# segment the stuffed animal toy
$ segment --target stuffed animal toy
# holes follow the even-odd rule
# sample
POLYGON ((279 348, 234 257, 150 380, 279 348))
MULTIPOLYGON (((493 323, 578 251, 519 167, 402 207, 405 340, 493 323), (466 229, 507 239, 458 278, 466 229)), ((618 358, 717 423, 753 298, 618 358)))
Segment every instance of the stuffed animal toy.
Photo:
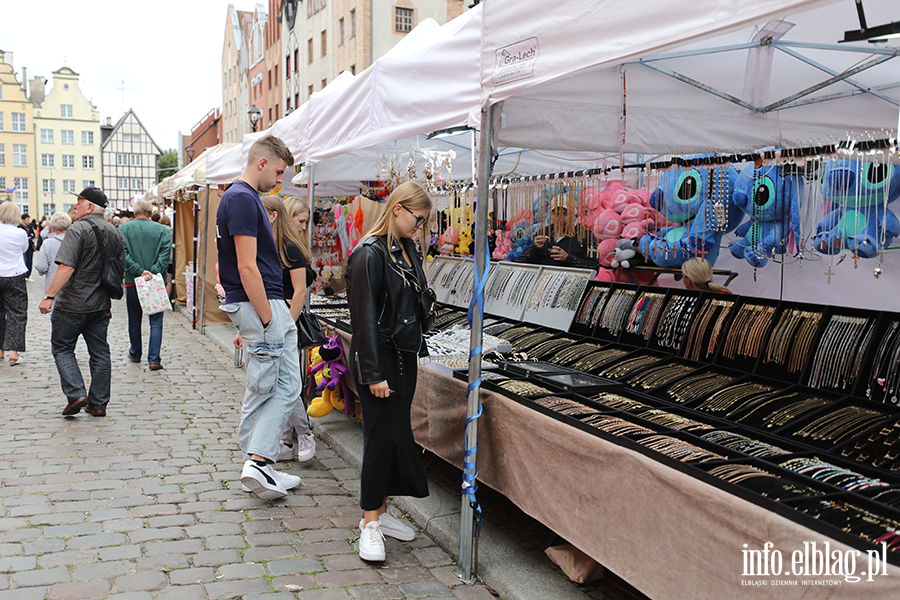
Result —
POLYGON ((743 223, 734 232, 742 238, 730 244, 730 252, 735 258, 744 259, 754 267, 763 268, 774 253, 784 253, 791 233, 795 239, 800 239, 800 205, 803 189, 803 176, 787 174, 782 166, 767 166, 740 172, 735 183, 734 204, 749 216, 750 220, 743 223))
POLYGON ((701 255, 713 265, 717 260, 722 236, 738 226, 744 214, 734 206, 733 191, 737 170, 732 167, 719 167, 714 169, 700 168, 676 169, 663 173, 659 187, 650 195, 650 205, 672 224, 640 238, 639 251, 645 258, 662 267, 677 267, 693 256, 701 255), (708 184, 711 179, 713 184, 710 195, 708 184))
POLYGON ((331 338, 324 344, 318 347, 311 356, 316 356, 320 361, 310 368, 309 388, 312 388, 313 383, 317 381, 316 389, 321 395, 313 399, 307 410, 308 415, 319 418, 329 413, 332 409, 345 410, 346 406, 337 389, 339 383, 342 387, 343 398, 349 398, 348 389, 344 377, 348 369, 339 362, 344 356, 343 347, 339 337, 335 336, 331 338), (315 377, 321 373, 321 378, 315 377))
POLYGON ((605 209, 596 218, 593 223, 593 231, 595 238, 599 241, 606 239, 618 239, 620 236, 624 227, 621 218, 621 214, 612 209, 605 209))
POLYGON ((495 251, 492 254, 492 258, 496 260, 507 260, 509 255, 512 250, 512 246, 510 234, 506 229, 497 229, 495 233, 496 239, 495 251))
POLYGON ((474 249, 474 241, 471 230, 471 224, 467 223, 460 232, 458 242, 456 246, 456 252, 460 254, 467 255, 471 254, 471 250, 474 249))
POLYGON ((813 243, 818 253, 835 254, 845 249, 854 252, 859 258, 874 258, 882 248, 891 245, 894 238, 900 235, 900 221, 887 206, 900 196, 900 169, 894 165, 843 160, 830 160, 826 166, 821 185, 822 192, 833 208, 817 225, 813 243))
POLYGON ((439 250, 441 255, 449 255, 453 253, 455 247, 459 244, 460 234, 459 227, 453 226, 447 229, 441 237, 441 245, 439 250))
POLYGON ((611 267, 616 268, 620 267, 627 269, 638 265, 643 264, 643 257, 637 251, 638 239, 621 239, 616 242, 615 251, 615 257, 611 262, 611 267))
POLYGON ((507 228, 510 233, 510 241, 513 247, 507 257, 508 260, 513 261, 520 259, 526 248, 532 244, 533 239, 530 234, 530 218, 520 214, 518 218, 507 223, 507 228))

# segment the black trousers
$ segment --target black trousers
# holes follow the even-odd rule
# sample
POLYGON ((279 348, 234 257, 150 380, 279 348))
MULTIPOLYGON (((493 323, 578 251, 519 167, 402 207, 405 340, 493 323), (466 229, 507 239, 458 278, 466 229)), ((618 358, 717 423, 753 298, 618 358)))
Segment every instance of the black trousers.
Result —
POLYGON ((26 273, 10 277, 0 277, 0 350, 20 352, 25 352, 27 312, 27 306, 26 273))
MULTIPOLYGON (((368 385, 359 384, 355 362, 351 360, 350 369, 355 381, 360 400, 363 417, 364 445, 361 475, 360 505, 363 510, 378 510, 388 496, 403 496, 424 497, 428 495, 427 481, 421 458, 421 452, 414 439, 411 427, 410 411, 417 381, 417 357, 415 353, 401 352, 385 348, 379 358, 392 392, 388 398, 377 398, 370 393, 368 385)), ((351 358, 356 355, 351 350, 351 358)))

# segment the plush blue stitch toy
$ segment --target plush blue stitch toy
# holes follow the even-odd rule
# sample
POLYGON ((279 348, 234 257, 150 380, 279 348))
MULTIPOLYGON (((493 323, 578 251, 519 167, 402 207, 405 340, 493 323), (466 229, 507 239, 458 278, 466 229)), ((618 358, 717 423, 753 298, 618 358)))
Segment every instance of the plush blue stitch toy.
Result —
POLYGON ((735 234, 743 238, 730 244, 731 254, 738 259, 742 258, 755 267, 764 267, 773 253, 785 253, 789 234, 793 233, 797 241, 800 237, 800 206, 803 189, 803 177, 795 174, 786 174, 783 166, 765 166, 761 168, 742 171, 737 176, 733 198, 736 206, 751 218, 736 229, 735 234))
POLYGON ((713 168, 680 168, 663 173, 659 187, 651 194, 650 203, 663 217, 677 224, 644 234, 639 243, 640 253, 655 264, 664 267, 677 267, 693 256, 702 256, 712 264, 716 263, 723 234, 738 226, 744 215, 734 205, 732 196, 737 172, 735 167, 723 167, 713 168))
POLYGON ((843 250, 855 252, 861 258, 872 258, 885 246, 889 246, 895 237, 900 235, 900 221, 886 205, 900 198, 900 169, 888 163, 872 163, 844 160, 830 160, 826 166, 821 182, 821 189, 824 196, 831 203, 833 210, 817 223, 813 246, 819 252, 825 254, 836 254, 843 250))

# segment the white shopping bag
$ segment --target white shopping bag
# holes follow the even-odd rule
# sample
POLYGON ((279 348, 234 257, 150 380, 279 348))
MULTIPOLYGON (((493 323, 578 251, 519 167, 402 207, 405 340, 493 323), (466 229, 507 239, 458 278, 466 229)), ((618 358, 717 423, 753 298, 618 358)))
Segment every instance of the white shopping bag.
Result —
POLYGON ((148 315, 152 315, 167 310, 171 310, 171 307, 162 274, 154 274, 152 278, 148 281, 141 277, 135 278, 136 291, 139 301, 144 313, 148 315))

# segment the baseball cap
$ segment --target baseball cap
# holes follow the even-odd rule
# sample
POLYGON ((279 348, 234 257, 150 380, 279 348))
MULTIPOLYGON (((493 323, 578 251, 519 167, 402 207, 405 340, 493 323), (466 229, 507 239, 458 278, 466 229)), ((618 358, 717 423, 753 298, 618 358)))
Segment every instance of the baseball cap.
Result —
POLYGON ((108 199, 104 192, 98 188, 93 186, 88 186, 79 193, 77 194, 72 193, 78 197, 82 198, 100 207, 107 207, 108 203, 108 199))

